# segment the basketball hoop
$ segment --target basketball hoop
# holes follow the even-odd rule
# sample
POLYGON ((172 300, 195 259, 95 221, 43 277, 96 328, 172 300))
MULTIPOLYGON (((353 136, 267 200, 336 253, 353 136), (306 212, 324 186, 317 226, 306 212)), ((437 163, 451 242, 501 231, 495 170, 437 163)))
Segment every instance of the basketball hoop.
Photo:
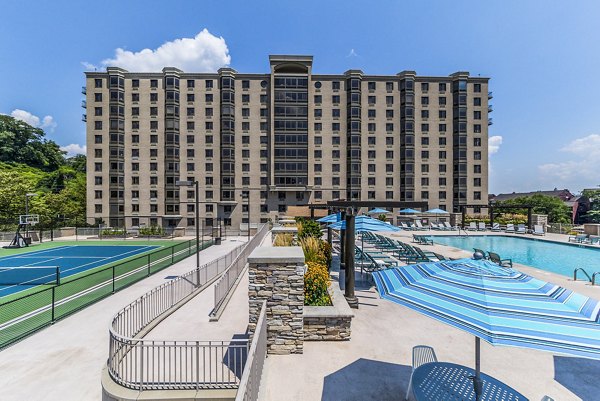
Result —
POLYGON ((22 225, 27 225, 34 226, 39 223, 39 215, 35 214, 31 214, 33 215, 20 215, 19 219, 19 223, 22 225))

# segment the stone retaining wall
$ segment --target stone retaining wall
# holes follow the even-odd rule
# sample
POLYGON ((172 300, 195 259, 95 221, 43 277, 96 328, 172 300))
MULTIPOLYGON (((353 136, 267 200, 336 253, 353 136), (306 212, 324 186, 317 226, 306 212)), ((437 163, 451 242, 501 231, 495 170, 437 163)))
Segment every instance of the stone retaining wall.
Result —
POLYGON ((332 282, 329 290, 333 306, 304 306, 304 312, 303 316, 304 326, 304 341, 338 341, 349 340, 351 336, 351 322, 354 315, 342 293, 337 282, 332 282))
POLYGON ((266 299, 267 349, 268 354, 303 354, 304 333, 303 328, 304 288, 304 255, 301 247, 259 247, 248 257, 249 269, 249 324, 248 329, 251 337, 255 331, 262 305, 266 299))

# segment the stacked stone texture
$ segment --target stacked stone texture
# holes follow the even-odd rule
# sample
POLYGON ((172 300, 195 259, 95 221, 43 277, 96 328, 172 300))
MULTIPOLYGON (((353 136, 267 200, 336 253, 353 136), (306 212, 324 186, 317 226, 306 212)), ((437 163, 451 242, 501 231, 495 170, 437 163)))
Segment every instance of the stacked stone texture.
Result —
POLYGON ((341 317, 334 317, 329 316, 325 317, 304 317, 304 339, 307 341, 336 341, 349 340, 351 335, 351 323, 352 317, 348 316, 341 317))
POLYGON ((271 354, 303 354, 304 328, 303 316, 304 296, 304 263, 276 263, 250 263, 249 270, 249 332, 252 337, 255 332, 262 304, 266 299, 267 352, 271 354))

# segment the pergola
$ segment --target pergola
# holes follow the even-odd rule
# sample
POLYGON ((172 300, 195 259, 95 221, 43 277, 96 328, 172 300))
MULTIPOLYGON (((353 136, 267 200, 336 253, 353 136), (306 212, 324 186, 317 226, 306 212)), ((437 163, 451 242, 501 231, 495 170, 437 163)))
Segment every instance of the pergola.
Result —
POLYGON ((464 229, 465 223, 466 212, 467 208, 474 208, 476 207, 481 208, 485 208, 489 210, 490 221, 490 225, 493 225, 494 221, 494 210, 515 209, 527 209, 527 223, 528 229, 532 229, 532 212, 533 206, 531 205, 519 204, 521 205, 499 205, 491 204, 486 206, 480 205, 461 205, 462 221, 462 225, 464 229))

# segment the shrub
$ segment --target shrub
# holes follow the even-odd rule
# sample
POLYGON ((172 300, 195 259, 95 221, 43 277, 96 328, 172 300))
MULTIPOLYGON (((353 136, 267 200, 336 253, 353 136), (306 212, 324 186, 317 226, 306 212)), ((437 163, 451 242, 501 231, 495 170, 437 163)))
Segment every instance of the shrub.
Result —
POLYGON ((305 305, 318 306, 327 306, 332 304, 329 296, 328 289, 330 283, 328 271, 326 266, 322 264, 313 262, 308 262, 307 265, 308 266, 307 271, 304 277, 304 285, 305 305))
POLYGON ((165 235, 165 230, 161 226, 153 225, 152 226, 139 228, 139 235, 142 236, 160 236, 165 235))
POLYGON ((325 258, 327 266, 331 266, 332 254, 332 248, 330 244, 326 241, 321 240, 320 245, 321 251, 323 254, 325 258))
POLYGON ((322 236, 321 228, 318 222, 312 220, 304 219, 297 219, 298 234, 298 238, 303 239, 301 238, 310 237, 321 238, 322 236))
POLYGON ((114 228, 113 228, 102 229, 101 234, 103 236, 124 236, 126 233, 124 229, 114 228))
POLYGON ((378 220, 382 221, 383 222, 387 222, 387 218, 386 214, 381 214, 378 216, 378 220))
POLYGON ((293 240, 293 235, 291 234, 281 233, 276 235, 273 242, 273 246, 292 246, 293 240))

